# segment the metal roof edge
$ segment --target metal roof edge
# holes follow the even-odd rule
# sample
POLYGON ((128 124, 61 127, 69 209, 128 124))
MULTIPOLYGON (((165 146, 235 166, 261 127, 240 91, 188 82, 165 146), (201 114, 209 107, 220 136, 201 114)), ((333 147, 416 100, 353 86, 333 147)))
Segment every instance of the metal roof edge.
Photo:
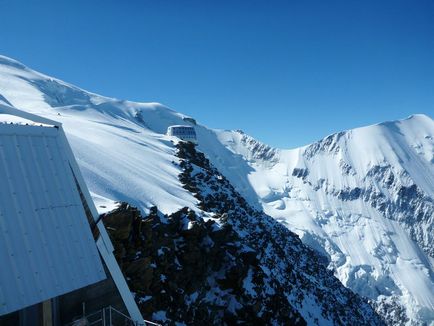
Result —
POLYGON ((11 106, 4 104, 0 103, 0 113, 13 115, 29 120, 39 123, 44 124, 52 125, 58 127, 62 125, 60 122, 45 118, 28 112, 23 111, 11 106))
POLYGON ((58 134, 58 127, 54 126, 46 126, 32 125, 10 124, 0 123, 0 131, 2 135, 28 135, 37 136, 39 135, 56 137, 58 134))
MULTIPOLYGON (((131 318, 137 322, 142 323, 144 319, 143 318, 131 292, 128 286, 120 268, 113 254, 114 248, 104 226, 101 222, 97 224, 101 236, 98 239, 96 243, 102 257, 107 266, 112 277, 129 313, 131 318)), ((94 221, 98 221, 99 215, 80 170, 63 129, 61 125, 59 125, 59 130, 61 138, 65 144, 65 149, 72 169, 90 210, 92 214, 94 221)))

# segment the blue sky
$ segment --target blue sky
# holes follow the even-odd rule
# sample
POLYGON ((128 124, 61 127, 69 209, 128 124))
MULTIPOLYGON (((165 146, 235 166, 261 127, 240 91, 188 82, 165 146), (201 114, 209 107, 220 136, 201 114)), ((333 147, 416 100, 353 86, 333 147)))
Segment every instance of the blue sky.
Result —
POLYGON ((304 145, 337 131, 388 120, 403 118, 413 113, 424 113, 434 117, 434 2, 428 0, 304 1, 298 0, 276 1, 250 1, 88 0, 0 0, 0 53, 14 58, 35 69, 103 95, 144 102, 160 102, 180 112, 191 115, 207 126, 225 129, 240 129, 271 145, 288 148, 304 145))

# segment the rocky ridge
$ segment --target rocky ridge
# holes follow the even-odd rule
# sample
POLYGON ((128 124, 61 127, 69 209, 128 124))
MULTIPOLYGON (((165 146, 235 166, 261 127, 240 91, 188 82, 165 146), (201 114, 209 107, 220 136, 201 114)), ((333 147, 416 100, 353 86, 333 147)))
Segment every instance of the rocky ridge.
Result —
POLYGON ((193 193, 199 201, 200 214, 186 208, 168 216, 163 215, 153 208, 148 216, 142 217, 139 211, 124 204, 103 218, 115 243, 116 255, 145 316, 151 318, 163 320, 165 324, 182 323, 196 325, 207 323, 215 325, 239 323, 261 325, 321 325, 325 324, 342 325, 381 325, 382 321, 364 300, 343 286, 326 267, 326 261, 314 251, 303 244, 297 236, 262 212, 254 210, 235 190, 228 180, 215 169, 202 153, 196 151, 193 144, 181 142, 177 145, 182 171, 180 179, 186 189, 193 193))

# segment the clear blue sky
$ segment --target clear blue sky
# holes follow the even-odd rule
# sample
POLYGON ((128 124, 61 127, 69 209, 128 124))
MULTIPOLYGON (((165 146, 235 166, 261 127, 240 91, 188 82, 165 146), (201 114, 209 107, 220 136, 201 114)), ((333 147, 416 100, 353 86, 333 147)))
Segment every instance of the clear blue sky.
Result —
POLYGON ((263 0, 228 1, 150 0, 0 0, 0 53, 14 58, 35 69, 103 95, 138 101, 158 101, 180 112, 191 115, 207 126, 225 129, 242 129, 260 140, 275 146, 290 148, 306 144, 334 132, 383 121, 405 117, 413 113, 424 113, 434 117, 434 2, 430 0, 407 0, 324 1, 294 0, 281 1, 263 0))

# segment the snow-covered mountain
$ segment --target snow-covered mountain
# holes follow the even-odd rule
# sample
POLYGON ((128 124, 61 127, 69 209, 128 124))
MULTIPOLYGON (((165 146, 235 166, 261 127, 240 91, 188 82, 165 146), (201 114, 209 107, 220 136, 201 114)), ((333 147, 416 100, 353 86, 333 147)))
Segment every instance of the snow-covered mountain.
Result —
POLYGON ((199 142, 198 148, 254 208, 261 209, 299 235, 301 239, 328 259, 330 268, 345 286, 370 299, 390 324, 434 324, 433 227, 434 205, 434 121, 425 115, 415 115, 405 120, 385 123, 335 134, 308 146, 292 150, 281 150, 272 148, 239 131, 212 130, 200 125, 195 125, 194 120, 157 103, 138 103, 113 99, 90 93, 54 78, 38 73, 11 59, 0 56, 0 104, 8 105, 62 122, 84 176, 101 212, 113 209, 113 201, 129 202, 147 214, 151 206, 157 206, 164 213, 171 214, 186 206, 199 212, 198 201, 179 181, 180 167, 172 162, 178 162, 171 137, 165 136, 166 127, 176 124, 190 124, 195 126, 199 142))
MULTIPOLYGON (((311 145, 293 150, 274 150, 237 131, 219 132, 218 137, 231 151, 244 157, 250 170, 247 177, 252 188, 256 191, 265 212, 286 225, 300 236, 303 241, 324 254, 330 261, 330 266, 341 281, 356 292, 377 302, 379 310, 396 309, 396 305, 402 305, 409 319, 431 323, 434 319, 433 252, 434 224, 434 120, 424 115, 415 115, 401 121, 388 122, 335 134, 311 145)), ((223 164, 218 168, 230 176, 231 165, 223 164)), ((232 176, 232 182, 237 185, 236 176, 232 176)))

